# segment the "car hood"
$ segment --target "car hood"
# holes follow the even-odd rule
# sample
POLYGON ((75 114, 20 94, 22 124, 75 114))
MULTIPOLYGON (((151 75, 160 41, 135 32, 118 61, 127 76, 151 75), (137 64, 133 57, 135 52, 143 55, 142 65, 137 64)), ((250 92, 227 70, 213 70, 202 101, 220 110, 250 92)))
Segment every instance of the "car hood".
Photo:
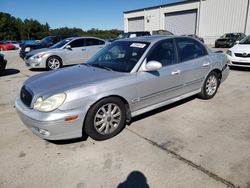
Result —
POLYGON ((26 55, 30 57, 37 54, 40 53, 51 51, 51 49, 49 48, 43 48, 39 49, 33 50, 26 55))
POLYGON ((77 66, 63 68, 58 70, 48 72, 33 76, 25 81, 24 85, 30 89, 36 97, 42 96, 46 97, 52 94, 55 94, 61 92, 65 92, 68 90, 80 87, 88 86, 109 80, 110 79, 119 78, 125 75, 125 73, 114 72, 99 68, 91 67, 84 65, 75 65, 77 66))
POLYGON ((238 44, 234 46, 229 50, 231 50, 235 52, 244 53, 245 52, 246 53, 250 53, 250 45, 244 44, 238 44))

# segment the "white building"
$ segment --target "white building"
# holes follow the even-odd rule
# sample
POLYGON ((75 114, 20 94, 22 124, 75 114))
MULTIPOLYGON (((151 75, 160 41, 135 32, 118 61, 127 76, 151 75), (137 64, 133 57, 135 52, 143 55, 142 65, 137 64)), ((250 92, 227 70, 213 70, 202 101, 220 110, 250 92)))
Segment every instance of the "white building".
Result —
POLYGON ((149 31, 151 32, 157 30, 168 30, 176 35, 189 34, 196 34, 204 39, 206 44, 214 44, 215 39, 226 33, 235 32, 241 32, 246 34, 250 34, 250 13, 249 9, 250 5, 250 0, 191 0, 187 1, 161 5, 157 6, 134 10, 124 12, 124 32, 135 31, 149 31))

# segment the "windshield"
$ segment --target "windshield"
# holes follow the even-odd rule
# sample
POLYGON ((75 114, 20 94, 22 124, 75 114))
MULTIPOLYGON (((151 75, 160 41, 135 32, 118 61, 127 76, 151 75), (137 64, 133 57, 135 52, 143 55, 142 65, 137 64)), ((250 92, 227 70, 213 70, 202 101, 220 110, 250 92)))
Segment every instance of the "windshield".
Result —
POLYGON ((60 48, 64 46, 66 44, 72 40, 73 39, 65 39, 57 43, 50 47, 50 48, 54 49, 52 48, 60 48))
POLYGON ((236 37, 236 35, 232 33, 227 33, 229 34, 224 34, 224 35, 220 37, 222 38, 231 38, 236 37))
POLYGON ((121 72, 129 72, 132 70, 139 60, 150 44, 146 42, 119 41, 118 41, 109 45, 102 50, 93 57, 87 62, 88 65, 95 66, 101 68, 103 68, 109 70, 121 72))
POLYGON ((50 36, 43 38, 40 42, 40 44, 47 44, 51 42, 52 40, 52 36, 50 36))
POLYGON ((250 44, 250 35, 248 35, 248 36, 242 39, 239 44, 250 44))

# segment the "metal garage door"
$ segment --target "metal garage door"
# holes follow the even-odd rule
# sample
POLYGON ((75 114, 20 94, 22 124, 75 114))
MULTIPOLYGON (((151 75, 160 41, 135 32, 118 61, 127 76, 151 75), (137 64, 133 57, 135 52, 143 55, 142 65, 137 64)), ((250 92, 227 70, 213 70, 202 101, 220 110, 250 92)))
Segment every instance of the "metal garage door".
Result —
POLYGON ((195 34, 196 28, 197 10, 187 10, 189 11, 184 11, 171 13, 167 13, 165 16, 165 29, 170 31, 176 35, 191 34, 195 34))
POLYGON ((128 30, 129 32, 136 31, 144 31, 144 17, 138 17, 134 18, 129 18, 128 21, 128 30))

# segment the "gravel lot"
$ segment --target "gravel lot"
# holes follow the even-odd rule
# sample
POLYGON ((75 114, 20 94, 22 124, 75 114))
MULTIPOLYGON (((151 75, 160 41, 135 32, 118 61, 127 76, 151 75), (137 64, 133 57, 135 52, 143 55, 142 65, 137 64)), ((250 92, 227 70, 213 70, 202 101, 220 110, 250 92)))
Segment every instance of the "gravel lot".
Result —
POLYGON ((14 109, 14 98, 18 95, 23 82, 30 76, 44 71, 45 70, 32 71, 26 68, 23 61, 18 57, 18 51, 4 52, 8 61, 6 72, 0 76, 0 86, 1 90, 0 107, 0 187, 23 187, 27 188, 42 187, 60 187, 93 188, 134 187, 171 188, 180 187, 191 188, 210 187, 214 188, 227 187, 235 187, 250 188, 250 69, 237 69, 231 70, 229 77, 220 87, 216 96, 211 100, 204 101, 193 97, 151 112, 133 119, 133 123, 114 138, 100 143, 89 138, 85 140, 75 140, 53 143, 45 141, 34 135, 22 124, 14 109))

